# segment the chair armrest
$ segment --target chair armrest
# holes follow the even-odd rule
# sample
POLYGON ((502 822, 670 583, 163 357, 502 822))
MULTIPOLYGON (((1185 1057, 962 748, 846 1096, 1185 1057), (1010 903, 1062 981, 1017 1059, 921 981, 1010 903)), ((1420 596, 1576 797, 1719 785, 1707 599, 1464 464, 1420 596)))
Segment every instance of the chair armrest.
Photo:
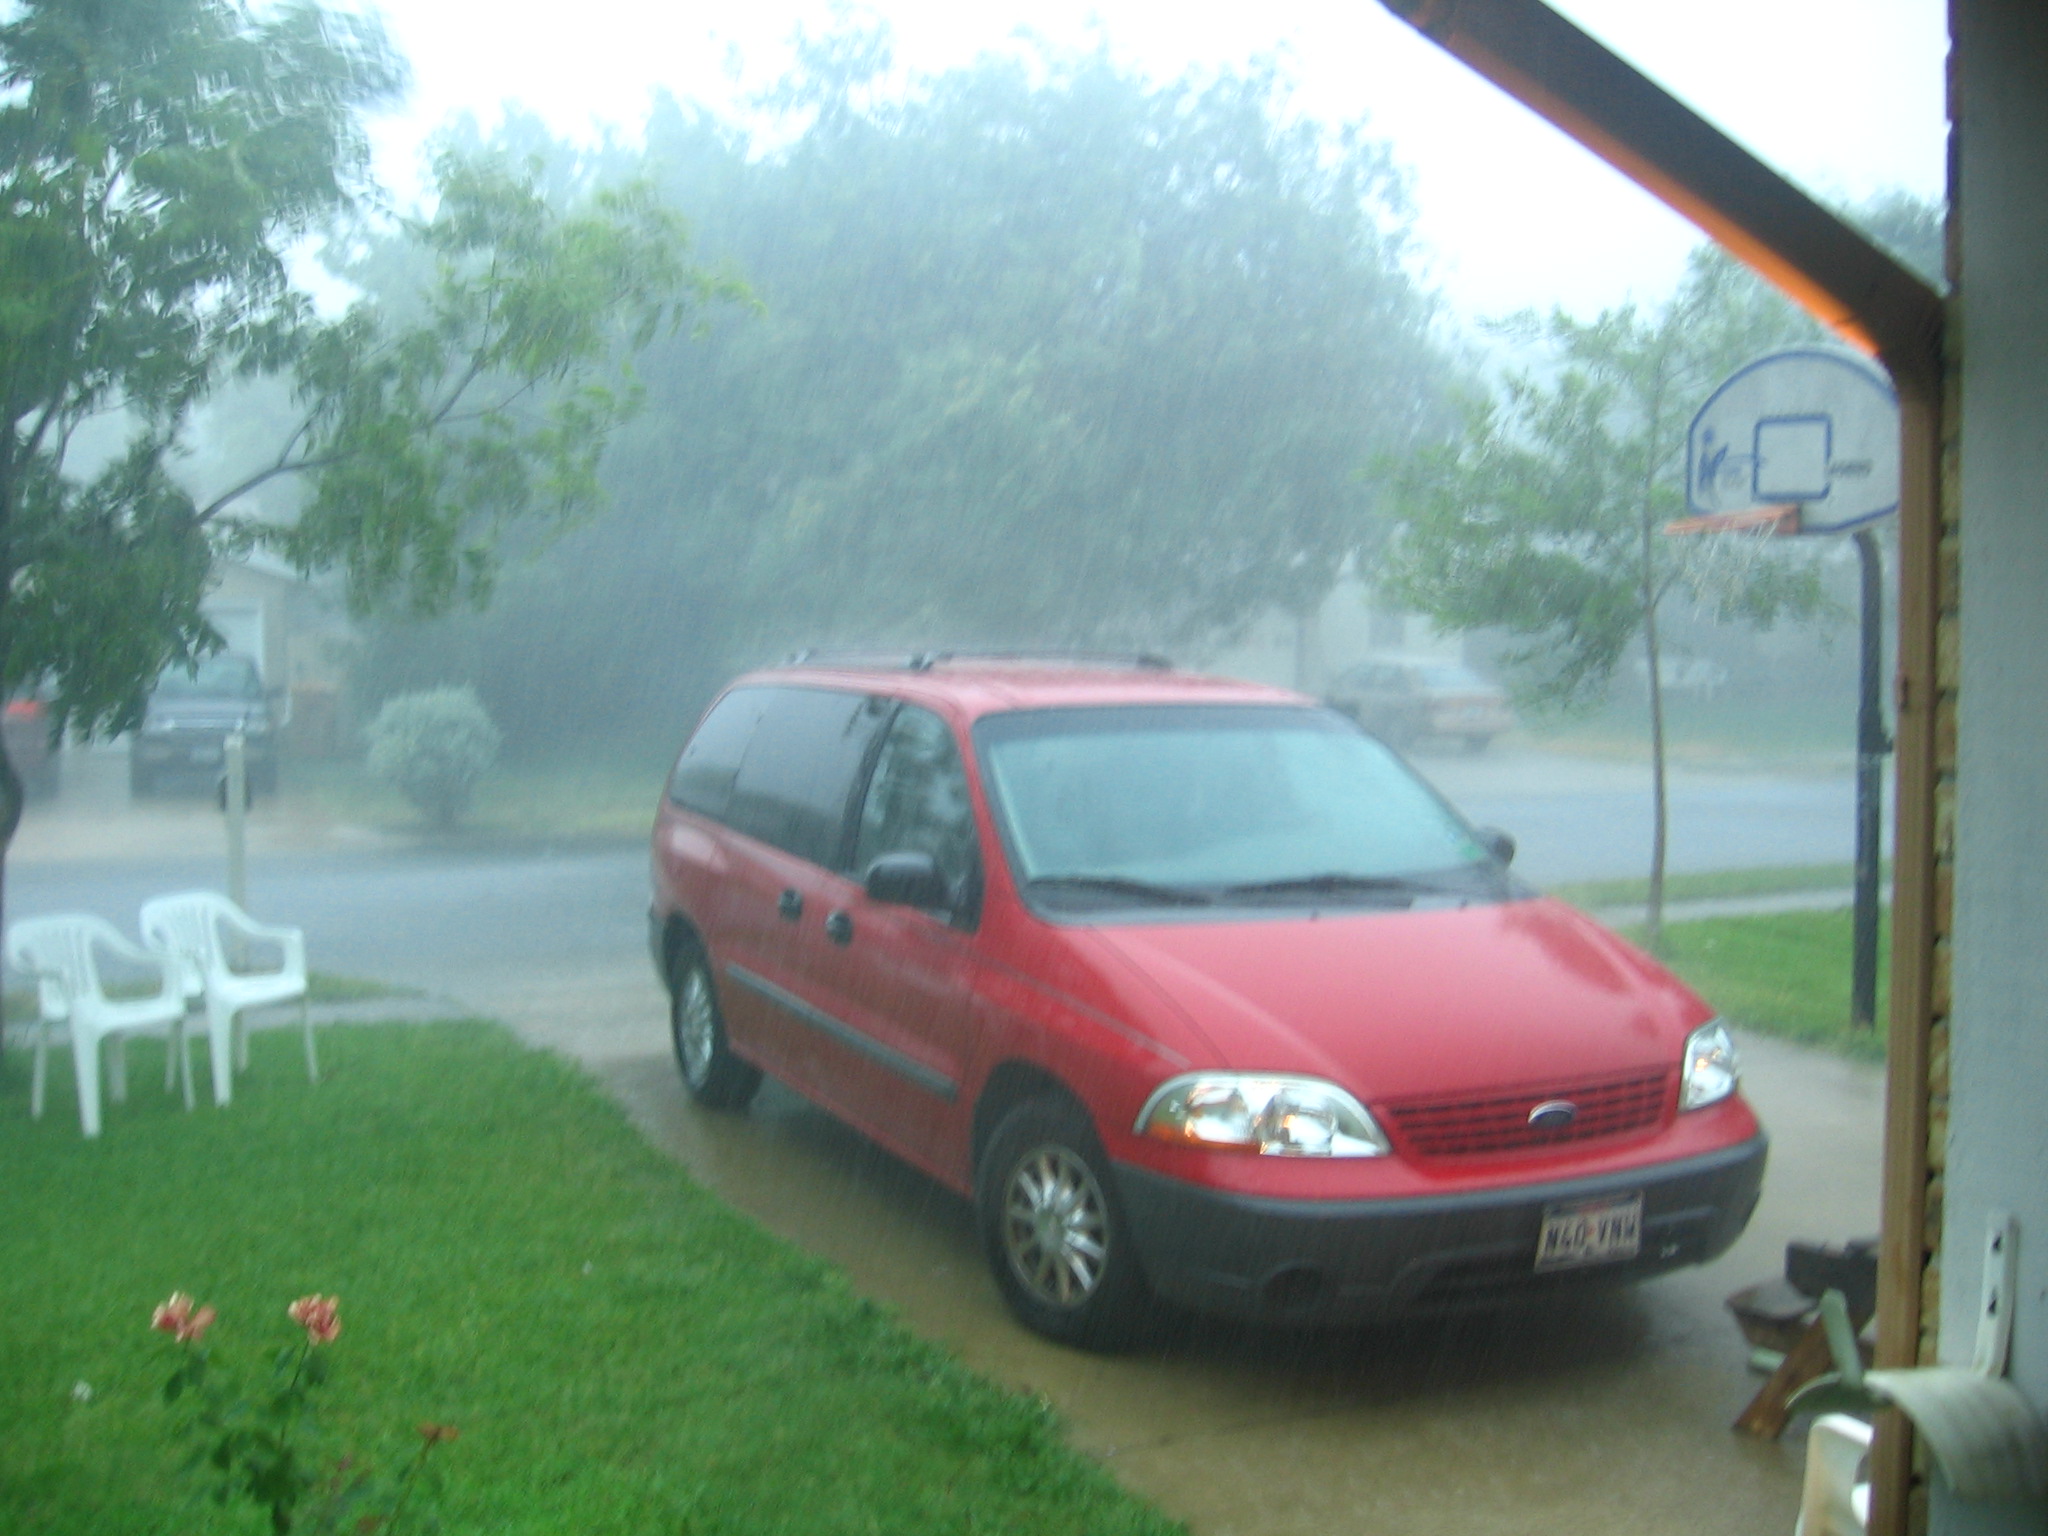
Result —
POLYGON ((277 944, 282 952, 282 962, 278 969, 279 973, 294 972, 304 975, 306 963, 303 929, 292 926, 261 923, 242 913, 223 910, 220 915, 223 922, 249 938, 277 944))
POLYGON ((158 998, 183 997, 187 992, 187 968, 182 958, 175 953, 135 944, 117 931, 100 935, 98 942, 125 960, 153 967, 159 972, 160 982, 157 994, 158 998))

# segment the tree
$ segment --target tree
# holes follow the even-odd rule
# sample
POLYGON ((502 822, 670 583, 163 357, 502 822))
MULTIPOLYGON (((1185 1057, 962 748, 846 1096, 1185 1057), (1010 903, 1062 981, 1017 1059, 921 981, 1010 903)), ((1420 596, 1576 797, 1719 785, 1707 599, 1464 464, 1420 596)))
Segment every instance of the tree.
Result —
POLYGON ((515 750, 641 730, 671 742, 722 672, 808 644, 1165 646, 1239 622, 1269 604, 1311 605, 1378 529, 1377 494, 1362 473, 1378 452, 1422 443, 1453 425, 1434 302, 1409 269, 1401 179, 1385 148, 1357 126, 1301 119, 1271 67, 1157 84, 1097 56, 1027 51, 881 90, 887 38, 861 31, 813 39, 781 92, 766 147, 732 124, 672 101, 656 105, 645 139, 670 199, 691 207, 704 248, 731 257, 763 298, 762 316, 652 348, 642 362, 647 404, 608 460, 609 511, 506 579, 493 612, 374 642, 385 689, 474 680, 515 750))
POLYGON ((1687 427, 1699 403, 1728 373, 1761 350, 1812 334, 1809 325, 1722 254, 1702 250, 1672 300, 1648 314, 1626 305, 1583 323, 1563 313, 1518 316, 1501 328, 1516 342, 1546 349, 1552 372, 1510 374, 1498 399, 1473 401, 1460 439, 1384 466, 1401 525, 1380 578, 1390 593, 1453 631, 1501 627, 1524 641, 1509 657, 1518 693, 1535 702, 1565 703, 1598 695, 1631 643, 1640 641, 1648 686, 1654 804, 1647 926, 1654 946, 1661 932, 1667 823, 1666 764, 1659 611, 1669 597, 1684 595, 1726 619, 1766 627, 1780 617, 1813 615, 1824 603, 1813 560, 1736 534, 1676 541, 1660 530, 1684 511, 1683 464, 1687 427))
MULTIPOLYGON (((615 359, 673 328, 687 310, 736 290, 686 265, 683 225, 643 187, 611 191, 568 213, 552 209, 530 173, 500 162, 442 159, 434 215, 402 224, 432 275, 404 309, 363 304, 325 321, 289 276, 288 257, 309 235, 345 233, 366 199, 363 115, 399 90, 404 72, 374 21, 299 3, 252 13, 234 0, 17 0, 0 34, 0 386, 0 686, 53 685, 53 729, 93 733, 132 726, 160 669, 219 645, 200 609, 216 557, 264 544, 308 570, 339 566, 358 605, 402 594, 423 611, 489 592, 494 531, 512 518, 569 515, 593 499, 598 453, 632 398, 609 381, 615 359), (195 493, 176 471, 195 409, 227 380, 268 374, 289 379, 298 420, 272 457, 226 484, 195 493), (115 439, 89 463, 90 437, 115 439)), ((22 808, 18 774, 0 753, 0 871, 22 808)))

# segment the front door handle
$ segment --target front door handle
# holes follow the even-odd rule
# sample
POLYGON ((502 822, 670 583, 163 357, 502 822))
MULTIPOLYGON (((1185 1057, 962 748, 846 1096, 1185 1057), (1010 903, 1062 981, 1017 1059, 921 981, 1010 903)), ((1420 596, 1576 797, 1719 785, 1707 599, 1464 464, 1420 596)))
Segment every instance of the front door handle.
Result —
POLYGON ((844 946, 851 943, 854 931, 852 919, 845 910, 835 910, 827 916, 823 926, 826 935, 833 943, 844 946))
POLYGON ((796 889, 786 889, 781 892, 777 905, 780 918, 793 922, 801 916, 803 909, 803 898, 796 889))

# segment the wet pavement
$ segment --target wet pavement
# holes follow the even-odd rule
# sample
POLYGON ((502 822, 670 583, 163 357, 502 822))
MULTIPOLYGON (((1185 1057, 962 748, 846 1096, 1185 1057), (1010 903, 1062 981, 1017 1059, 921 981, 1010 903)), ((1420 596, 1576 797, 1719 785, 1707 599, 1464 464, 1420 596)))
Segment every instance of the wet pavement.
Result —
MULTIPOLYGON (((687 1101, 668 1050, 663 995, 637 942, 569 958, 536 950, 526 963, 452 956, 431 975, 433 989, 582 1064, 651 1141, 764 1226, 842 1266, 855 1285, 995 1379, 1045 1396, 1069 1422, 1073 1443, 1202 1536, 1325 1536, 1333 1530, 1484 1536, 1490 1533, 1790 1532, 1803 1456, 1797 1440, 1760 1445, 1727 1428, 1757 1384, 1722 1297, 1777 1270, 1789 1238, 1849 1238, 1877 1228, 1880 1073, 1767 1039, 1745 1039, 1746 1088, 1774 1137, 1765 1195, 1747 1234, 1723 1260, 1634 1289, 1455 1320, 1355 1332, 1303 1334, 1192 1324, 1133 1355, 1105 1359, 1050 1346, 1012 1323, 987 1278, 966 1204, 770 1083, 746 1116, 706 1115, 687 1101)), ((218 813, 205 806, 152 805, 145 816, 80 796, 70 812, 33 817, 16 848, 14 891, 70 860, 218 848, 218 813)), ((252 824, 252 852, 310 857, 360 848, 362 837, 273 802, 252 824)))

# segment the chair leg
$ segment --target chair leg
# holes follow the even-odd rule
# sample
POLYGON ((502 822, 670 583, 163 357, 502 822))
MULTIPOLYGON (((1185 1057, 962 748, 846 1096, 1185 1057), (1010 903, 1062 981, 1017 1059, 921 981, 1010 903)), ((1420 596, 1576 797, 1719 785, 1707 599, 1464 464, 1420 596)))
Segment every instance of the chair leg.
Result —
POLYGON ((313 1026, 310 1019, 309 999, 301 995, 302 1026, 309 1082, 315 1085, 319 1083, 319 1072, 313 1026))
POLYGON ((225 1107, 231 1102, 233 1061, 233 1016, 218 1011, 209 1005, 208 1016, 209 1060, 216 1107, 225 1107))
POLYGON ((234 1022, 235 1069, 246 1073, 249 1069, 250 1058, 249 1031, 246 1021, 238 1015, 234 1022))
POLYGON ((39 1021, 33 1057, 31 1085, 31 1115, 33 1119, 40 1119, 43 1112, 45 1093, 48 1040, 49 1030, 47 1021, 39 1021))
POLYGON ((83 1133, 87 1138, 98 1137, 101 1129, 99 1039, 73 1026, 74 1063, 79 1109, 83 1133))
POLYGON ((174 1025, 170 1048, 176 1055, 175 1067, 181 1087, 184 1106, 188 1112, 192 1111, 195 1103, 188 1034, 185 1020, 174 1025))
POLYGON ((125 1067, 125 1037, 117 1034, 110 1037, 111 1050, 106 1081, 108 1099, 114 1103, 125 1103, 127 1095, 127 1079, 125 1067))

